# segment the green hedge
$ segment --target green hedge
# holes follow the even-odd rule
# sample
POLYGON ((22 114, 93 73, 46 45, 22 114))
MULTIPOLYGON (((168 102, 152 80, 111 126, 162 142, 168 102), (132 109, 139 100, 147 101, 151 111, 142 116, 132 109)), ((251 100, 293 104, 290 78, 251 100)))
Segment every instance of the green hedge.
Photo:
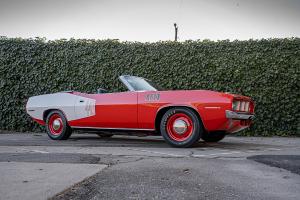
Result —
POLYGON ((299 86, 300 52, 300 38, 239 41, 220 41, 216 42, 208 41, 164 42, 151 43, 125 42, 121 43, 115 40, 66 40, 46 41, 42 39, 13 39, 0 37, 0 110, 0 129, 5 130, 28 131, 40 131, 41 128, 30 120, 25 111, 26 101, 30 96, 66 90, 75 90, 85 92, 95 92, 97 88, 101 87, 113 90, 120 89, 121 85, 116 80, 119 75, 124 74, 138 75, 152 79, 164 87, 170 89, 205 89, 236 93, 251 96, 256 102, 256 120, 251 129, 242 133, 250 135, 300 135, 299 120, 300 107, 299 86))

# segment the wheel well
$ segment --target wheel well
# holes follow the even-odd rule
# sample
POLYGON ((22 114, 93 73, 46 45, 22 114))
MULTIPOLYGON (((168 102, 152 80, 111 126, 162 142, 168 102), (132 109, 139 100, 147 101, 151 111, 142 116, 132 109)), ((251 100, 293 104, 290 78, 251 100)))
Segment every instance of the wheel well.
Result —
MULTIPOLYGON (((165 107, 159 110, 156 116, 155 121, 155 128, 156 132, 160 134, 160 123, 163 116, 169 109, 174 108, 185 108, 190 110, 195 113, 198 118, 198 119, 203 126, 203 124, 202 120, 199 114, 195 109, 188 106, 167 106, 169 107, 165 107)), ((204 129, 204 126, 203 127, 204 129)))
POLYGON ((43 121, 46 122, 47 116, 48 116, 50 112, 55 111, 55 110, 59 111, 61 110, 55 109, 49 109, 45 111, 44 110, 43 117, 43 121))

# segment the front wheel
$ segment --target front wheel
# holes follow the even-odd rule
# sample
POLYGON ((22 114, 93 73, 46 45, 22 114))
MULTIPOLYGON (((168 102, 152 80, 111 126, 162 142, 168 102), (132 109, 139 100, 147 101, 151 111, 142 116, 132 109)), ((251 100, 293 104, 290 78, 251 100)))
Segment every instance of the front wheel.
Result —
POLYGON ((162 135, 166 141, 166 142, 175 147, 189 147, 196 143, 200 138, 203 132, 203 127, 201 122, 195 113, 191 109, 185 108, 172 108, 166 112, 162 118, 160 125, 160 130, 162 135))
POLYGON ((202 135, 202 139, 206 142, 218 142, 222 140, 226 135, 225 131, 216 131, 214 132, 206 133, 202 135))
POLYGON ((72 129, 69 126, 66 119, 64 115, 61 111, 56 110, 49 113, 46 120, 46 130, 49 137, 54 140, 64 140, 69 138, 72 133, 72 129))

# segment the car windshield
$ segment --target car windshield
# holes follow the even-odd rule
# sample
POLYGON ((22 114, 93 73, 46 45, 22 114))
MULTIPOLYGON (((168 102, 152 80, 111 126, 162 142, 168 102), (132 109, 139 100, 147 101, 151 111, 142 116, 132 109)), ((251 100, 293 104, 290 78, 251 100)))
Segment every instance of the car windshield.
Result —
POLYGON ((156 84, 151 81, 140 77, 130 76, 121 76, 120 78, 124 84, 128 87, 129 90, 134 91, 156 91, 161 90, 163 89, 156 84))

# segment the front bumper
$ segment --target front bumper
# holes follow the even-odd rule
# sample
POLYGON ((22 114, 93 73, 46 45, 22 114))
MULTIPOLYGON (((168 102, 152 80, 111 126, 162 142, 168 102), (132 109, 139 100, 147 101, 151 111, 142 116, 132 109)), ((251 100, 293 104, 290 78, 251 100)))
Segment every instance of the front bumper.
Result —
POLYGON ((235 111, 226 110, 226 118, 230 119, 239 120, 250 120, 254 119, 254 115, 252 114, 248 114, 233 112, 235 111))

